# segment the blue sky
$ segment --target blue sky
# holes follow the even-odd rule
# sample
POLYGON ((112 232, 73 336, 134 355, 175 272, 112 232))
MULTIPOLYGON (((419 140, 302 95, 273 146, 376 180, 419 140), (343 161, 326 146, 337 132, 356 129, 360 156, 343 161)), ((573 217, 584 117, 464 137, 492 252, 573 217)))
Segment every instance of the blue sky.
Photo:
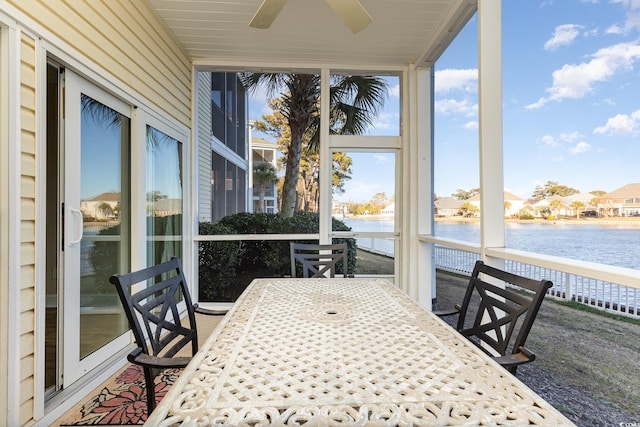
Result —
MULTIPOLYGON (((640 182, 637 160, 640 154, 640 0, 547 0, 543 1, 503 1, 503 129, 505 188, 523 198, 529 198, 536 186, 552 180, 585 192, 596 190, 610 191, 632 182, 640 182)), ((447 196, 459 188, 467 190, 478 185, 477 144, 477 21, 475 16, 436 64, 436 195, 447 196)))
MULTIPOLYGON (((550 180, 587 192, 595 190, 612 191, 628 183, 640 181, 640 0, 503 0, 503 129, 505 188, 523 198, 529 198, 536 187, 550 180)), ((475 16, 436 63, 435 76, 435 191, 438 196, 447 196, 459 189, 468 190, 478 186, 477 31, 477 20, 475 16)), ((378 191, 393 195, 393 162, 391 156, 354 159, 354 177, 347 185, 347 193, 337 198, 344 200, 366 200, 378 191)), ((399 101, 397 81, 391 81, 385 110, 378 118, 372 134, 397 134, 399 101)), ((250 104, 250 118, 255 119, 268 112, 263 105, 254 100, 250 104)))

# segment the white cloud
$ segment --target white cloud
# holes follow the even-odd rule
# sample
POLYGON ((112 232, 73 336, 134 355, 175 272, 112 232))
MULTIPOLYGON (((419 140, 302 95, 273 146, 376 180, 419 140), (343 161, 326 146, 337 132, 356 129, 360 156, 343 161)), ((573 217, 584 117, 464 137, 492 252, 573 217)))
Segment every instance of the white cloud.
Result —
POLYGON ((437 93, 446 93, 455 90, 460 90, 466 92, 477 92, 478 69, 446 69, 444 70, 436 71, 434 79, 435 91, 437 93))
POLYGON ((568 142, 572 142, 582 137, 577 131, 575 131, 571 133, 560 133, 560 134, 559 138, 563 141, 568 142))
POLYGON ((555 137, 551 135, 545 135, 539 139, 545 146, 551 148, 555 148, 560 146, 562 141, 563 142, 571 143, 583 137, 579 132, 575 131, 570 133, 560 133, 559 136, 555 137))
POLYGON ((600 134, 612 136, 625 136, 636 135, 640 133, 640 110, 637 110, 628 115, 626 114, 619 114, 608 119, 606 125, 595 128, 593 132, 596 134, 600 134))
POLYGON ((633 29, 640 29, 640 0, 611 0, 611 3, 615 3, 620 4, 626 9, 626 18, 623 31, 627 31, 633 29))
POLYGON ((549 135, 545 135, 539 140, 542 142, 548 147, 556 147, 559 145, 558 143, 553 136, 549 135))
POLYGON ((590 150, 591 149, 591 145, 585 142, 579 142, 579 143, 574 146, 574 147, 570 149, 571 154, 578 154, 586 152, 590 150))
POLYGON ((385 164, 389 163, 390 159, 390 157, 383 155, 378 154, 374 154, 373 156, 375 160, 375 164, 385 164))
POLYGON ((381 187, 375 183, 359 181, 349 181, 349 190, 348 192, 349 196, 342 196, 350 199, 349 195, 350 196, 357 196, 357 200, 365 200, 369 199, 374 194, 380 191, 381 187))
POLYGON ((377 115, 371 128, 371 129, 384 130, 397 130, 399 127, 399 114, 394 112, 382 112, 377 115))
POLYGON ((467 116, 474 116, 477 114, 478 108, 477 104, 473 103, 467 99, 461 100, 447 99, 443 99, 435 102, 434 108, 436 113, 448 115, 449 114, 461 114, 467 116))
POLYGON ((613 24, 605 30, 605 34, 616 34, 616 35, 625 33, 624 32, 624 29, 617 24, 613 24))
POLYGON ((540 108, 546 104, 547 102, 548 101, 544 98, 540 98, 539 100, 526 106, 525 107, 525 108, 530 110, 532 109, 536 109, 540 108))
POLYGON ((562 46, 566 46, 572 44, 574 40, 578 37, 583 26, 574 24, 564 24, 556 27, 553 36, 545 43, 544 48, 546 50, 554 50, 562 46))
POLYGON ((392 85, 388 87, 388 93, 389 97, 394 98, 399 98, 400 94, 400 85, 398 84, 394 85, 392 85))
POLYGON ((473 130, 478 129, 479 126, 477 121, 469 121, 463 125, 463 128, 469 130, 473 130))
POLYGON ((616 74, 633 69, 633 65, 640 57, 640 45, 633 43, 622 43, 598 50, 592 57, 591 61, 575 65, 567 64, 552 73, 553 79, 553 86, 547 89, 549 96, 542 98, 524 108, 530 109, 537 109, 551 101, 560 101, 566 98, 573 99, 580 99, 593 90, 594 84, 606 80, 616 74))

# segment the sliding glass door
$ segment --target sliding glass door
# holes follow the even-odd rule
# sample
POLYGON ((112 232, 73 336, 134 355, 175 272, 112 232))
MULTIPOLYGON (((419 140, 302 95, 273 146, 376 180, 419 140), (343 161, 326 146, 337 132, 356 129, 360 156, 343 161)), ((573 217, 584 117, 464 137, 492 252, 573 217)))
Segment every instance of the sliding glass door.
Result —
POLYGON ((110 274, 129 271, 130 225, 130 107, 69 71, 65 71, 64 87, 65 93, 65 113, 63 147, 64 164, 61 189, 63 238, 61 257, 63 261, 61 307, 64 328, 62 337, 63 383, 66 387, 130 343, 129 328, 114 287, 109 281, 110 274))

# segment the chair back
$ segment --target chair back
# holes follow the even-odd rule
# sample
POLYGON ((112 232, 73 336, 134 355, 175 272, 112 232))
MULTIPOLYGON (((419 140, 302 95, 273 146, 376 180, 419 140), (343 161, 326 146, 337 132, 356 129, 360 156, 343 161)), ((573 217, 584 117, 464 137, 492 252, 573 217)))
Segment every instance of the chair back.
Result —
MULTIPOLYGON (((536 280, 507 272, 487 265, 477 260, 461 306, 457 326, 458 331, 477 344, 479 340, 488 345, 501 356, 518 353, 524 345, 547 290, 554 284, 548 280, 536 280), (504 288, 497 285, 496 279, 514 286, 504 288), (473 322, 466 320, 473 317, 473 322), (471 312, 476 309, 475 316, 471 312), (478 302, 477 309, 474 304, 478 302)), ((479 347, 492 356, 496 356, 482 346, 479 347)))
POLYGON ((311 278, 334 277, 338 266, 341 261, 341 266, 344 277, 347 277, 347 243, 333 244, 311 244, 290 242, 291 266, 291 277, 297 277, 297 269, 296 262, 300 263, 302 267, 302 275, 304 278, 311 277, 311 278))
POLYGON ((131 273, 111 276, 110 281, 116 288, 137 344, 143 353, 153 356, 172 357, 181 349, 191 342, 193 355, 198 350, 198 341, 194 309, 187 287, 180 259, 175 257, 168 261, 131 273), (181 297, 186 304, 188 325, 182 322, 178 305, 181 297))

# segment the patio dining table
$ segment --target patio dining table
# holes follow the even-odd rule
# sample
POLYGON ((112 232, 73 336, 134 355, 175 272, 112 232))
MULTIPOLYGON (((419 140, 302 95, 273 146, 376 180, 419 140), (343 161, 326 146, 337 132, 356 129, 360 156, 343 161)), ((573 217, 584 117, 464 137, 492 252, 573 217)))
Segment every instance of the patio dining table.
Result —
POLYGON ((208 338, 144 425, 155 426, 194 425, 260 426, 271 425, 346 426, 503 425, 536 425, 559 426, 573 424, 552 406, 440 319, 416 303, 389 280, 357 278, 321 279, 270 278, 254 280, 208 338))

